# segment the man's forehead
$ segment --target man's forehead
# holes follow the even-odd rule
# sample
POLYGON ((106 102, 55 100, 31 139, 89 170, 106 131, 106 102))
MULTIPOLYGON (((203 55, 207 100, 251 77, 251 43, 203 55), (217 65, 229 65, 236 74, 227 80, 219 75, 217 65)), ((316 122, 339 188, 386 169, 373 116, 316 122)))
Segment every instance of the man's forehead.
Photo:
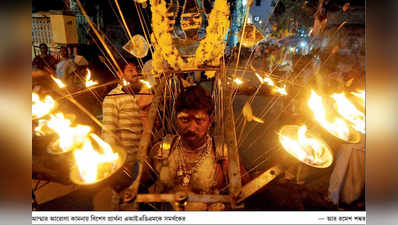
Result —
POLYGON ((183 117, 191 117, 200 118, 204 118, 208 117, 208 114, 203 110, 184 110, 180 112, 177 115, 178 118, 183 117))
POLYGON ((130 69, 138 70, 137 69, 135 65, 130 63, 131 64, 127 64, 125 68, 125 70, 130 69))

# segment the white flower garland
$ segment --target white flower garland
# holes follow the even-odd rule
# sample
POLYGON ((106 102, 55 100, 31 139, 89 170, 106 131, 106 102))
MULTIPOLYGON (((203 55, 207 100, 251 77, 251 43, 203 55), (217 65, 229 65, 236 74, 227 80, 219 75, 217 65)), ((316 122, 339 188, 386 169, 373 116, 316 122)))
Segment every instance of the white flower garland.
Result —
POLYGON ((156 72, 164 72, 165 70, 163 60, 166 60, 171 68, 178 71, 187 68, 198 67, 202 65, 218 66, 220 64, 220 60, 224 52, 225 46, 224 40, 229 26, 229 17, 230 11, 226 0, 215 0, 213 8, 209 16, 209 24, 206 29, 206 37, 201 41, 195 53, 195 57, 187 59, 182 58, 178 50, 173 43, 173 38, 170 32, 168 32, 169 20, 167 14, 166 2, 163 0, 150 0, 152 15, 152 24, 153 32, 151 36, 151 39, 155 49, 153 57, 153 67, 156 72))

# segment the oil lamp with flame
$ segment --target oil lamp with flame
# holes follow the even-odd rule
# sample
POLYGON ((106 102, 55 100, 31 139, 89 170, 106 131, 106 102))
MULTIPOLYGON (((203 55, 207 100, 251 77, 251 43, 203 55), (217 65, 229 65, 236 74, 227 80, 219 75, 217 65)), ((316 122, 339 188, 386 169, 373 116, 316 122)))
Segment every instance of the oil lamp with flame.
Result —
POLYGON ((287 125, 283 126, 279 132, 279 140, 284 149, 291 155, 300 161, 312 167, 321 168, 327 168, 332 164, 333 160, 333 155, 330 148, 325 141, 311 133, 307 131, 307 127, 304 125, 300 126, 296 125, 287 125))
POLYGON ((70 178, 73 183, 80 185, 89 185, 101 183, 107 180, 111 177, 121 169, 126 159, 127 155, 125 151, 116 147, 112 148, 110 145, 94 134, 90 134, 89 138, 85 139, 83 145, 79 148, 76 149, 73 153, 75 161, 75 166, 72 167, 70 175, 70 178))
POLYGON ((287 85, 284 85, 280 87, 276 86, 273 80, 268 76, 262 77, 257 73, 255 73, 256 76, 260 82, 262 84, 266 83, 268 86, 272 87, 272 92, 277 93, 279 93, 281 95, 287 95, 286 86, 287 85))

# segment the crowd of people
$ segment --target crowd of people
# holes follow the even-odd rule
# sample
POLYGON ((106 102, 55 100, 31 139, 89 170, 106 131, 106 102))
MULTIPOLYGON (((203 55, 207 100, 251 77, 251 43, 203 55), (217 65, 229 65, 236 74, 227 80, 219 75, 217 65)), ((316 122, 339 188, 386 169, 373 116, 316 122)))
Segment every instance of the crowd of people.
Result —
POLYGON ((32 62, 32 78, 34 90, 45 90, 51 88, 52 83, 51 76, 53 76, 61 80, 67 85, 71 87, 81 88, 85 84, 81 81, 83 81, 87 72, 88 64, 87 60, 82 56, 78 55, 73 55, 69 53, 70 49, 64 46, 60 47, 58 52, 54 52, 50 53, 48 46, 44 43, 39 44, 40 55, 35 56, 32 62))

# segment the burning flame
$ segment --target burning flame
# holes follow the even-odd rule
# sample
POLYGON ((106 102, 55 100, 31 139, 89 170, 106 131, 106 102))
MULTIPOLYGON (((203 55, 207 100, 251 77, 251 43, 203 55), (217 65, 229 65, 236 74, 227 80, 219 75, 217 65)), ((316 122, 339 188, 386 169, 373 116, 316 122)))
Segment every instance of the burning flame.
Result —
POLYGON ((264 78, 262 78, 259 74, 255 73, 256 76, 259 80, 261 84, 263 84, 265 83, 272 87, 273 87, 273 91, 278 93, 282 95, 287 95, 286 86, 285 84, 283 87, 279 87, 275 85, 274 81, 268 76, 267 76, 264 78))
POLYGON ((46 125, 51 129, 56 132, 59 138, 56 143, 60 148, 63 152, 69 151, 83 144, 88 135, 91 130, 89 126, 78 125, 74 127, 71 126, 71 121, 65 118, 62 113, 58 113, 55 115, 50 115, 51 119, 47 121, 46 125))
POLYGON ((313 112, 314 115, 317 122, 323 127, 330 133, 335 136, 343 140, 348 141, 350 140, 350 131, 349 126, 345 121, 340 118, 335 118, 337 119, 333 122, 329 122, 326 118, 327 115, 323 105, 322 98, 321 96, 317 95, 315 91, 311 90, 312 94, 309 100, 308 101, 308 105, 313 112))
POLYGON ((363 90, 358 90, 360 91, 352 92, 351 93, 352 95, 356 97, 363 108, 365 108, 365 91, 363 90))
MULTIPOLYGON (((91 128, 88 126, 80 125, 72 126, 72 122, 68 119, 65 118, 63 113, 58 113, 54 114, 50 114, 48 119, 42 119, 38 121, 38 125, 33 131, 38 135, 43 135, 51 133, 57 133, 58 139, 50 145, 50 150, 56 152, 68 152, 74 150, 76 151, 73 152, 80 176, 81 179, 86 183, 91 183, 99 179, 106 177, 114 171, 120 161, 118 153, 113 152, 111 146, 96 135, 91 132, 91 128)), ((37 94, 32 93, 32 115, 40 117, 49 113, 54 106, 55 102, 50 96, 46 96, 45 100, 43 103, 37 94)))
POLYGON ((82 180, 87 183, 92 183, 101 177, 106 177, 114 170, 117 165, 117 162, 119 158, 118 154, 113 152, 111 146, 105 142, 95 134, 90 134, 90 136, 97 144, 100 147, 101 153, 95 150, 91 141, 89 138, 85 138, 82 147, 73 152, 74 157, 79 170, 80 175, 82 180))
POLYGON ((315 139, 317 138, 307 136, 307 127, 304 125, 299 127, 297 126, 286 126, 281 129, 279 136, 280 141, 283 147, 288 153, 292 155, 299 160, 307 164, 308 165, 320 168, 325 168, 330 166, 333 161, 333 156, 329 148, 325 142, 320 139, 315 139))
POLYGON ((286 86, 285 84, 283 87, 275 87, 275 92, 277 92, 282 95, 287 95, 286 86))
POLYGON ((333 94, 331 97, 336 101, 336 105, 338 113, 345 119, 352 123, 352 127, 356 130, 362 133, 365 133, 365 117, 364 113, 360 112, 346 97, 344 93, 340 93, 342 94, 333 94))
POLYGON ((233 81, 238 85, 244 84, 243 83, 243 81, 239 78, 235 78, 233 81))
POLYGON ((39 118, 44 116, 48 114, 54 108, 55 104, 55 103, 54 99, 50 96, 46 96, 44 100, 45 101, 41 101, 39 95, 35 93, 32 93, 32 116, 35 118, 39 118))
POLYGON ((148 89, 151 89, 152 87, 152 85, 150 84, 151 83, 145 80, 142 80, 141 78, 140 82, 144 84, 148 89))
POLYGON ((273 80, 271 78, 267 77, 262 80, 270 86, 275 86, 273 80))
POLYGON ((44 128, 47 122, 46 120, 39 120, 37 127, 34 128, 35 135, 40 136, 45 135, 46 133, 45 131, 44 133, 44 128))
POLYGON ((85 84, 87 88, 88 87, 98 84, 98 82, 91 80, 91 74, 90 70, 87 70, 88 72, 87 71, 86 82, 85 84))
POLYGON ((51 78, 55 81, 59 88, 65 88, 66 86, 60 79, 56 78, 52 75, 51 74, 51 78))

